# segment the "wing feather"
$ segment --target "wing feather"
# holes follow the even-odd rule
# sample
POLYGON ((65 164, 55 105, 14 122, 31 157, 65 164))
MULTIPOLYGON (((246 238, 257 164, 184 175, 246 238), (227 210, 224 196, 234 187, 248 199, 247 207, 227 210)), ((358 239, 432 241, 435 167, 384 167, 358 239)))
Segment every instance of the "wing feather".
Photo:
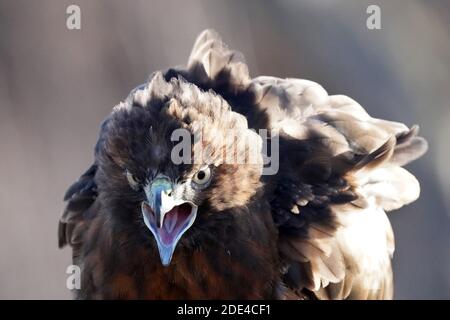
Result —
POLYGON ((246 116, 250 127, 257 129, 268 129, 280 137, 280 171, 268 181, 270 193, 267 197, 271 204, 274 220, 280 229, 279 243, 280 253, 285 264, 285 283, 296 292, 312 291, 317 298, 332 299, 384 299, 392 297, 392 285, 391 258, 394 248, 393 233, 385 211, 396 209, 417 199, 420 189, 418 182, 409 172, 400 167, 421 156, 427 149, 426 140, 417 136, 418 127, 414 126, 410 129, 403 123, 372 118, 359 103, 344 95, 329 95, 323 87, 312 81, 300 79, 284 79, 262 76, 251 79, 242 54, 227 48, 215 31, 207 30, 198 37, 189 60, 187 70, 170 70, 165 77, 180 74, 204 89, 213 89, 227 100, 234 110, 246 116))
POLYGON ((69 244, 72 248, 74 262, 79 257, 84 234, 87 229, 89 221, 98 212, 97 191, 95 180, 95 176, 97 169, 97 165, 93 164, 67 191, 64 197, 67 204, 62 216, 60 219, 58 229, 58 243, 60 248, 61 248, 69 244))

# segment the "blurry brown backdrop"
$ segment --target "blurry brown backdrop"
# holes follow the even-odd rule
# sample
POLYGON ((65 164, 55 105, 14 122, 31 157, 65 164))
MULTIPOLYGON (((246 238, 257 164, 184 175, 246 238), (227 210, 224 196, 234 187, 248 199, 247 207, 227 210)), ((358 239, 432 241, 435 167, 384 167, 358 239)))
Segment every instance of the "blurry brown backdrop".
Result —
POLYGON ((450 150, 450 1, 386 0, 373 2, 359 1, 196 1, 44 0, 36 1, 0 0, 0 298, 70 298, 70 293, 65 287, 65 270, 70 261, 70 250, 58 250, 56 232, 58 219, 63 208, 62 197, 65 190, 91 163, 99 124, 115 104, 125 97, 132 88, 143 82, 152 71, 185 63, 196 35, 205 28, 214 27, 231 47, 239 49, 245 54, 253 76, 261 74, 305 78, 319 82, 332 94, 346 94, 356 99, 374 116, 421 125, 422 133, 431 145, 426 156, 408 167, 422 183, 422 196, 417 202, 390 215, 396 235, 397 246, 394 261, 396 298, 450 298, 450 150), (378 4, 381 8, 382 30, 367 30, 366 25, 366 9, 369 4, 378 4), (74 3, 81 7, 81 31, 66 30, 66 7, 74 3))

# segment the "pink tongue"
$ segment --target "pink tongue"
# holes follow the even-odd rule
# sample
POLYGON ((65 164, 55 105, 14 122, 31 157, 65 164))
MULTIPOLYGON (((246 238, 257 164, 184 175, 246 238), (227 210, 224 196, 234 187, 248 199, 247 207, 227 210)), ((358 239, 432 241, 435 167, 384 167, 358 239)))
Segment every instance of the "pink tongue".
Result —
POLYGON ((188 204, 184 204, 175 207, 165 214, 162 228, 159 231, 162 242, 166 245, 172 244, 177 236, 182 230, 186 224, 191 212, 191 206, 188 204))
POLYGON ((167 233, 172 233, 176 225, 178 217, 178 210, 175 209, 174 213, 170 215, 170 211, 168 214, 166 214, 163 225, 164 228, 167 233))

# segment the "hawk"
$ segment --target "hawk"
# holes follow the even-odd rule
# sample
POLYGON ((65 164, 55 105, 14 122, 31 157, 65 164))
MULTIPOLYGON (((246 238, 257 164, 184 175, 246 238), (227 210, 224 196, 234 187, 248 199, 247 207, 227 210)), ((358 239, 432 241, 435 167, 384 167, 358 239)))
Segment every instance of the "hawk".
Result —
POLYGON ((372 118, 354 99, 341 95, 330 95, 318 84, 309 80, 263 76, 251 78, 242 54, 227 48, 215 31, 205 30, 197 38, 186 66, 153 73, 146 83, 134 89, 124 101, 117 104, 101 126, 93 164, 68 190, 65 196, 67 205, 59 223, 59 247, 71 245, 74 263, 81 268, 81 289, 75 294, 78 299, 390 299, 393 295, 391 260, 394 249, 393 231, 385 212, 397 209, 416 200, 421 192, 416 177, 401 167, 425 154, 428 143, 418 135, 418 126, 408 127, 402 123, 372 118), (277 156, 270 161, 276 165, 273 172, 266 171, 269 148, 277 156), (182 149, 175 138, 187 133, 182 149), (226 155, 239 157, 242 161, 226 161, 226 155), (269 137, 264 140, 257 130, 265 130, 269 137), (199 155, 196 161, 181 161, 199 155))

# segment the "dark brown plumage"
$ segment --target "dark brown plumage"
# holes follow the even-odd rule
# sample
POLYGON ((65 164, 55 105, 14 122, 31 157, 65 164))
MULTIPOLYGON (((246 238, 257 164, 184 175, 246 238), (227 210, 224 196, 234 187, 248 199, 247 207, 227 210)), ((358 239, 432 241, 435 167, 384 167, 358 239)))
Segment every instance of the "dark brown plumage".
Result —
POLYGON ((251 79, 241 54, 227 49, 215 32, 207 29, 196 41, 187 67, 154 73, 146 84, 135 89, 125 101, 116 106, 102 125, 92 167, 66 192, 67 207, 59 224, 59 246, 72 245, 74 263, 82 266, 82 286, 77 298, 129 298, 174 299, 180 298, 303 299, 372 299, 392 297, 391 257, 394 249, 392 230, 384 211, 396 209, 417 199, 420 185, 412 175, 400 167, 422 155, 426 149, 426 141, 417 136, 417 126, 410 129, 400 123, 371 118, 354 100, 344 96, 329 96, 321 86, 308 80, 261 77, 251 79), (248 157, 244 147, 226 139, 230 130, 237 133, 240 141, 249 141, 261 152, 261 138, 250 129, 266 129, 279 139, 279 169, 275 175, 262 175, 263 161, 262 155, 251 162, 232 164, 221 162, 220 154, 230 152, 248 157), (206 145, 213 151, 201 164, 173 164, 171 133, 180 128, 186 129, 193 135, 201 131, 204 139, 193 143, 192 152, 206 145))

